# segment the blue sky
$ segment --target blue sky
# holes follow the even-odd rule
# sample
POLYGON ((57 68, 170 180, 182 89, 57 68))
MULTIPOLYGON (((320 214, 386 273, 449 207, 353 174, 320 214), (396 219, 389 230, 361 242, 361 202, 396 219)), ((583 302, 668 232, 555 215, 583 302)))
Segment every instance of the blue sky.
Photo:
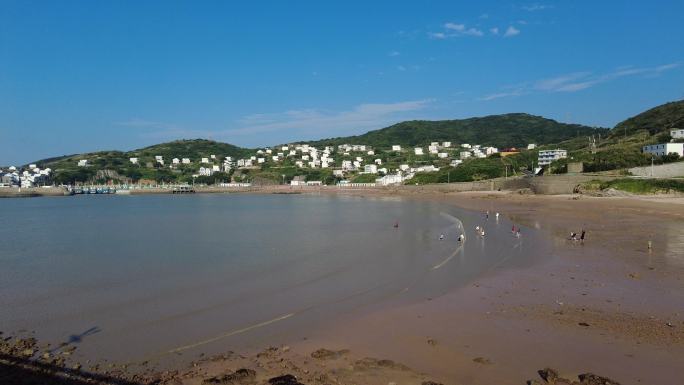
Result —
POLYGON ((559 1, 537 2, 471 1, 254 1, 246 2, 230 1, 0 1, 0 165, 20 164, 45 157, 107 149, 127 150, 174 139, 203 137, 251 147, 301 140, 356 134, 408 119, 451 119, 511 112, 527 112, 560 120, 608 127, 647 108, 684 97, 684 45, 682 41, 683 1, 559 1))

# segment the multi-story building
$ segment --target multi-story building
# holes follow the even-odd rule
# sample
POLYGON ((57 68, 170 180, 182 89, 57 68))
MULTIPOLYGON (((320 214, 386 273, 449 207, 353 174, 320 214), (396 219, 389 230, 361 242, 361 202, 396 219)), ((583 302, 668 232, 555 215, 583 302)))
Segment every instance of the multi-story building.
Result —
POLYGON ((656 156, 660 156, 667 155, 673 153, 677 153, 680 157, 684 157, 684 143, 663 143, 661 144, 648 145, 643 147, 643 153, 651 154, 656 156))
POLYGON ((560 159, 567 158, 567 150, 559 149, 552 150, 545 150, 539 151, 538 156, 538 165, 543 166, 551 164, 552 162, 560 159))

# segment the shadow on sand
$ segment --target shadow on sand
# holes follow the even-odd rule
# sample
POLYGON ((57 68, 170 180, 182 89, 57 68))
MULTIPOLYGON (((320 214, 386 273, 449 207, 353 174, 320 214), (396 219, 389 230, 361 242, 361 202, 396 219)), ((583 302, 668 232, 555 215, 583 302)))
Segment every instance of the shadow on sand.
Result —
POLYGON ((7 385, 40 385, 47 384, 70 385, 102 384, 113 385, 150 385, 150 382, 143 383, 115 377, 108 375, 88 372, 81 370, 73 370, 45 362, 37 361, 4 353, 0 353, 0 384, 7 385))

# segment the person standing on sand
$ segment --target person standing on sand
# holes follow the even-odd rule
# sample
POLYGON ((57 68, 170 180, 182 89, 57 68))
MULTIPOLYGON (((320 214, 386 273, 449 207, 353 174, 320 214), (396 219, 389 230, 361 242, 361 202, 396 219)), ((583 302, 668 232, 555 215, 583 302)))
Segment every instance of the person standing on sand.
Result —
POLYGON ((581 244, 584 244, 585 236, 585 231, 583 228, 581 231, 580 240, 581 244))

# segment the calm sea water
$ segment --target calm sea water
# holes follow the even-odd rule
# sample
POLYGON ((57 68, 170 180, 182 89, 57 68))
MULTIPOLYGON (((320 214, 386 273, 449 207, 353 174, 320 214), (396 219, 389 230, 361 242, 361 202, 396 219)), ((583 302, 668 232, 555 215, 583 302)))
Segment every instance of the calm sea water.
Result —
POLYGON ((510 234, 511 223, 439 204, 398 199, 277 195, 206 195, 184 196, 159 195, 153 196, 82 196, 63 198, 11 199, 0 200, 0 310, 0 331, 31 330, 44 341, 78 343, 81 356, 97 360, 134 361, 171 353, 188 355, 268 346, 274 337, 305 337, 309 327, 351 312, 369 310, 443 294, 498 266, 532 264, 544 242, 529 229, 520 240, 510 234), (487 233, 484 239, 475 236, 474 226, 484 225, 487 233), (462 248, 455 238, 465 229, 467 240, 462 248))

